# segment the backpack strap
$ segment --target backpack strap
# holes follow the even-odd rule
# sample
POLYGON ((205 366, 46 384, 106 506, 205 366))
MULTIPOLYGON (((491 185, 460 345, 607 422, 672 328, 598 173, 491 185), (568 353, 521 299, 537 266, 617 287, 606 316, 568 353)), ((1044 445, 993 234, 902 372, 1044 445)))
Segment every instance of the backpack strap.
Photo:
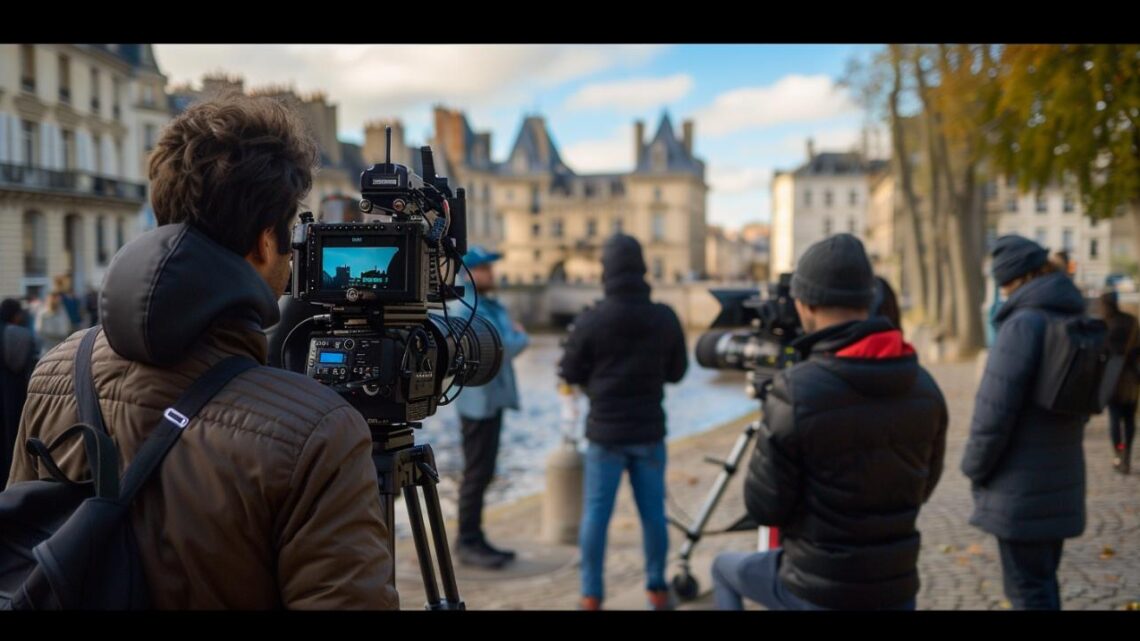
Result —
POLYGON ((76 399, 78 404, 79 422, 87 424, 101 431, 105 434, 109 434, 104 424, 93 379, 92 359, 94 344, 101 325, 95 325, 87 331, 81 341, 75 357, 75 365, 73 379, 76 399))
POLYGON ((28 438, 25 445, 27 452, 40 460, 48 471, 56 480, 75 487, 91 483, 73 481, 60 469, 54 460, 52 452, 65 442, 70 440, 77 432, 82 434, 88 454, 88 466, 90 467, 97 497, 115 499, 119 498, 119 459, 117 447, 109 435, 87 424, 80 423, 73 426, 55 438, 50 445, 46 445, 38 438, 28 438))
POLYGON ((123 476, 121 500, 124 504, 130 502, 142 486, 157 468, 193 418, 228 382, 241 373, 259 365, 249 357, 233 356, 218 363, 196 380, 175 404, 165 410, 163 420, 157 425, 134 458, 123 476))

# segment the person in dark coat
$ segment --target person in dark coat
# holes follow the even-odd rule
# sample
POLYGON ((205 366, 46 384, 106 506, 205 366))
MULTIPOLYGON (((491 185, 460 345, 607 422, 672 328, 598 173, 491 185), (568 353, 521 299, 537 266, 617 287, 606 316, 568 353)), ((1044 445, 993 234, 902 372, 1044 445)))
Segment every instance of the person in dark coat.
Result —
POLYGON ((38 353, 33 335, 24 325, 26 315, 20 302, 14 299, 5 299, 0 304, 0 479, 6 479, 10 468, 17 437, 20 418, 27 396, 28 385, 38 358, 38 353))
POLYGON ((1132 444, 1135 433, 1135 418, 1140 387, 1140 329, 1136 317, 1119 310, 1116 292, 1107 292, 1100 297, 1105 319, 1109 329, 1108 342, 1110 351, 1124 358, 1123 366, 1108 405, 1110 417, 1109 429, 1114 455, 1113 463, 1115 471, 1129 475, 1132 444))
POLYGON ((723 553, 715 559, 712 571, 717 606, 722 609, 741 609, 744 596, 770 609, 914 609, 919 583, 917 564, 921 540, 915 524, 921 506, 932 494, 942 474, 948 419, 945 401, 936 383, 918 363, 915 351, 887 317, 870 314, 876 284, 861 241, 850 234, 838 234, 808 247, 792 277, 791 294, 807 334, 791 343, 805 360, 778 373, 766 398, 763 419, 744 483, 744 499, 748 513, 757 523, 781 528, 781 548, 757 553, 723 553))
POLYGON ((605 297, 598 305, 583 312, 575 321, 564 346, 558 374, 567 384, 583 386, 590 403, 586 429, 587 448, 584 475, 584 510, 580 528, 582 609, 599 609, 604 598, 604 559, 607 529, 623 472, 628 472, 642 524, 646 562, 646 587, 651 608, 664 609, 671 607, 665 575, 668 535, 665 515, 666 417, 662 407, 664 383, 679 383, 687 369, 686 340, 679 319, 669 306, 651 301, 641 246, 635 238, 617 233, 605 243, 602 260, 605 297))
POLYGON ((995 316, 998 329, 975 400, 971 429, 960 468, 971 481, 974 505, 970 523, 997 537, 1002 564, 1005 595, 1016 609, 1060 609, 1059 586, 1056 577, 1064 539, 1079 536, 1085 528, 1085 465, 1082 446, 1086 415, 1066 415, 1047 410, 1030 400, 1037 377, 1057 374, 1038 371, 1043 356, 1045 332, 1049 320, 1084 313, 1085 301, 1071 280, 1048 262, 1048 251, 1033 241, 1012 234, 999 238, 994 245, 992 271, 1006 301, 995 316))

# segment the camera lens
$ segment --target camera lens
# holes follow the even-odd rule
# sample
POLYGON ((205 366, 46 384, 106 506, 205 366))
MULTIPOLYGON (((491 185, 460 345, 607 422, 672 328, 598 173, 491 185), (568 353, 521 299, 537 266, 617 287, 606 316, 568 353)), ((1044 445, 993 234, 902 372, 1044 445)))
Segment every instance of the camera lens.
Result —
POLYGON ((716 369, 722 367, 720 361, 717 357, 717 345, 722 336, 731 333, 729 329, 722 331, 710 331, 703 334, 699 337, 695 350, 696 361, 703 367, 716 369))
POLYGON ((501 340, 495 328, 484 318, 475 315, 471 320, 466 332, 460 334, 468 324, 466 318, 448 318, 452 330, 450 340, 455 340, 465 365, 465 371, 457 374, 464 386, 479 386, 490 382, 497 374, 501 366, 503 351, 501 340))

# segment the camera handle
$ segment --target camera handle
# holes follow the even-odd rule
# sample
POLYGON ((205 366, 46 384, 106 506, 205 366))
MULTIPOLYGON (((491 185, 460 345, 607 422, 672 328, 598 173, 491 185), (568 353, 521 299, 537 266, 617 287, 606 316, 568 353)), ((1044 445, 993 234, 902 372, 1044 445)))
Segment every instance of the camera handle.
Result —
POLYGON ((407 509, 427 600, 425 610, 465 610, 465 605, 459 594, 437 490, 438 476, 431 447, 427 444, 415 445, 412 428, 420 425, 416 423, 391 433, 386 433, 378 437, 374 434, 372 459, 377 471, 378 487, 388 529, 389 544, 395 561, 395 501, 397 494, 402 494, 407 509), (441 599, 436 579, 434 566, 418 494, 415 490, 417 486, 422 488, 434 548, 445 598, 441 599))

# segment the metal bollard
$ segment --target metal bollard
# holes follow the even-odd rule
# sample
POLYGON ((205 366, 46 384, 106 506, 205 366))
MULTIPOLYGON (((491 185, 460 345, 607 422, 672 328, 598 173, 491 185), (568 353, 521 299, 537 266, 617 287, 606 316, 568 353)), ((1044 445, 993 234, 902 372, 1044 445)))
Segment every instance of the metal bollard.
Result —
POLYGON ((572 545, 577 543, 582 510, 583 458, 573 441, 564 440, 561 446, 554 450, 547 459, 546 472, 546 486, 544 500, 542 538, 547 543, 572 545))

